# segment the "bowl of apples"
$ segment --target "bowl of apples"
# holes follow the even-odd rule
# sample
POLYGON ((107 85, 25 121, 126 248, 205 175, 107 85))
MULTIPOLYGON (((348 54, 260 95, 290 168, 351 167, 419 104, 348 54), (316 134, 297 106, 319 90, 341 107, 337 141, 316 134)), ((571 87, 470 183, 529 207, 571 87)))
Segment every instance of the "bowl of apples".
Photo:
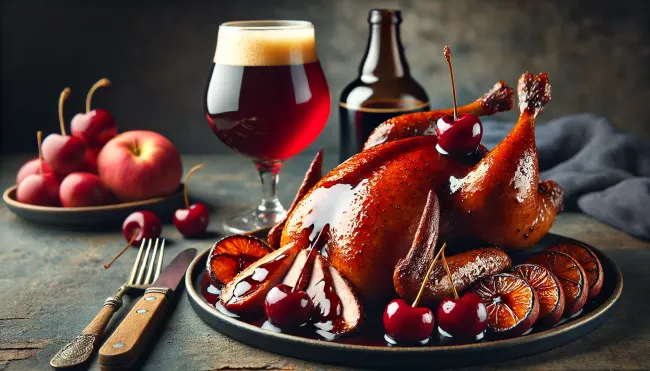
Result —
POLYGON ((67 133, 63 115, 63 106, 72 91, 66 87, 60 95, 58 109, 61 134, 50 134, 43 141, 41 132, 37 132, 38 157, 28 161, 17 172, 15 185, 8 188, 3 195, 3 199, 8 208, 23 219, 38 223, 67 228, 85 228, 118 224, 127 216, 137 210, 148 210, 162 216, 170 215, 183 204, 182 165, 180 155, 172 142, 162 135, 152 131, 136 130, 119 133, 115 121, 110 113, 102 109, 91 109, 91 98, 98 88, 110 85, 110 81, 104 78, 95 83, 88 93, 86 101, 86 112, 75 115, 70 124, 70 134, 67 133))

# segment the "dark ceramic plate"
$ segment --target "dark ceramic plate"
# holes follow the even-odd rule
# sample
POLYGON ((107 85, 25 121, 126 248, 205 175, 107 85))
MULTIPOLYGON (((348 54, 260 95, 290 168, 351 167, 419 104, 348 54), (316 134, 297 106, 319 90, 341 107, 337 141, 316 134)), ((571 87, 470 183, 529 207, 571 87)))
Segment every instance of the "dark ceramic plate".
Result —
MULTIPOLYGON (((424 346, 403 347, 389 346, 381 341, 381 336, 376 335, 372 342, 365 341, 362 335, 355 335, 361 338, 356 340, 354 335, 333 342, 264 330, 254 323, 248 323, 221 313, 206 301, 201 293, 208 250, 197 256, 189 267, 186 276, 186 284, 189 299, 194 309, 202 320, 220 332, 236 340, 264 350, 298 358, 355 367, 368 367, 377 368, 392 367, 407 368, 418 367, 436 368, 484 364, 518 358, 552 349, 583 337, 603 323, 611 312, 622 292, 623 282, 621 272, 614 262, 602 252, 592 247, 602 264, 604 272, 604 282, 600 295, 589 301, 579 316, 563 322, 551 328, 534 329, 529 335, 500 340, 486 338, 480 342, 464 344, 454 344, 439 342, 424 346)), ((533 248, 511 256, 516 263, 533 253, 558 243, 578 242, 569 238, 553 234, 549 234, 533 248)), ((380 321, 375 321, 374 326, 381 329, 380 321)))
POLYGON ((91 207, 74 207, 70 208, 56 207, 46 207, 26 204, 16 201, 16 186, 9 187, 3 194, 3 201, 11 211, 20 217, 31 222, 69 229, 84 229, 120 225, 127 216, 136 210, 148 210, 165 219, 184 204, 183 195, 183 183, 171 196, 155 198, 141 201, 91 207))

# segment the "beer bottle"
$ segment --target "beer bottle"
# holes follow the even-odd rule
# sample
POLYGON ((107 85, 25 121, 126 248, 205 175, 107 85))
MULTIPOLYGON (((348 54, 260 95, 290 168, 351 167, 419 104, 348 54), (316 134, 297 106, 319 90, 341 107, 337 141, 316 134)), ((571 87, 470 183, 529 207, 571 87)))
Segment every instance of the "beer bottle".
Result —
POLYGON ((368 20, 370 32, 366 49, 359 70, 359 77, 347 86, 342 92, 339 104, 340 120, 340 162, 344 161, 361 150, 370 133, 380 124, 390 118, 407 113, 426 111, 430 110, 428 97, 422 86, 411 77, 400 37, 401 14, 399 10, 381 9, 372 9, 369 14, 368 20))

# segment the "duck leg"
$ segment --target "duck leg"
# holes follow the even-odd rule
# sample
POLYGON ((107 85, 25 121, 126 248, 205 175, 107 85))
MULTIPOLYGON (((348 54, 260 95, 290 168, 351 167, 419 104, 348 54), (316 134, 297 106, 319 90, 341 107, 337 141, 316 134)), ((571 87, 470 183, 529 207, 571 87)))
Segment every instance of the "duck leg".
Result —
POLYGON ((449 188, 456 205, 456 211, 461 222, 457 226, 460 232, 472 234, 480 239, 506 248, 521 249, 531 246, 548 232, 556 216, 563 208, 563 192, 555 182, 550 181, 539 183, 539 175, 537 151, 535 140, 535 123, 537 115, 551 98, 549 81, 546 72, 535 77, 529 72, 521 76, 518 86, 520 117, 514 128, 504 140, 484 157, 467 175, 459 179, 450 176, 449 188))
MULTIPOLYGON (((421 112, 402 115, 390 119, 381 124, 373 131, 364 145, 364 150, 371 148, 383 143, 414 136, 429 135, 435 135, 436 122, 440 117, 453 114, 453 108, 443 110, 437 110, 426 112, 421 112)), ((495 84, 493 88, 484 95, 473 102, 467 105, 458 108, 458 114, 471 113, 478 116, 492 115, 498 112, 508 111, 514 107, 514 100, 513 89, 507 86, 504 81, 500 81, 495 84)))

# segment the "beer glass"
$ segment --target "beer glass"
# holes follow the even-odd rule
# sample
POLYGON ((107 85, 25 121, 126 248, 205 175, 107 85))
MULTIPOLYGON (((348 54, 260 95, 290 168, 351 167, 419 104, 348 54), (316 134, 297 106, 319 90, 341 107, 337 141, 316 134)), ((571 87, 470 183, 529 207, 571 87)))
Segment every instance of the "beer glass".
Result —
POLYGON ((261 204, 251 212, 224 220, 223 227, 227 233, 243 233, 274 225, 287 215, 275 194, 283 161, 297 154, 315 140, 324 127, 330 112, 330 98, 327 84, 317 56, 313 24, 305 21, 240 21, 220 24, 214 61, 204 97, 204 108, 207 120, 216 136, 227 146, 252 160, 258 170, 262 184, 263 195, 261 204))

